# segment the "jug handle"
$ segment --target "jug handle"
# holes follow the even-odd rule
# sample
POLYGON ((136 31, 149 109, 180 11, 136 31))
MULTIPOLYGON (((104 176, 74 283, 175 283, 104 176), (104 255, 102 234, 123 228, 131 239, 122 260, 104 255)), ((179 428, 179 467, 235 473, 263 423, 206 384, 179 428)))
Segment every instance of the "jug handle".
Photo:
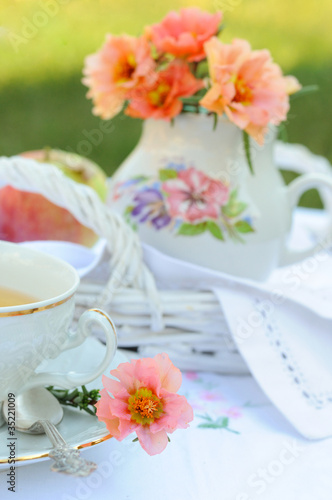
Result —
MULTIPOLYGON (((286 187, 286 197, 291 211, 297 206, 297 203, 302 194, 309 189, 322 187, 326 188, 330 188, 332 193, 332 176, 318 173, 308 173, 297 178, 286 187)), ((325 234, 318 243, 307 249, 303 250, 292 250, 286 244, 282 250, 279 265, 280 266, 287 266, 314 255, 315 254, 320 251, 325 250, 332 246, 332 207, 330 202, 326 208, 327 208, 330 214, 330 222, 326 230, 325 234)))

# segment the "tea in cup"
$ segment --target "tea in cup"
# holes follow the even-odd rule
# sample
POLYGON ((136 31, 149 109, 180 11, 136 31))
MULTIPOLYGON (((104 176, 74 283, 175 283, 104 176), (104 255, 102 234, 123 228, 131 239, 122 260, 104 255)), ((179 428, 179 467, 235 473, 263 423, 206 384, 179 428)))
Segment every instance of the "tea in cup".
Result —
POLYGON ((17 394, 33 387, 53 385, 68 389, 89 383, 103 373, 114 357, 117 344, 115 328, 110 318, 102 310, 92 309, 84 312, 79 320, 77 328, 74 332, 71 327, 75 304, 75 293, 79 284, 79 277, 76 270, 64 261, 21 245, 0 241, 0 401, 6 399, 9 393, 17 394), (90 334, 90 327, 95 323, 102 328, 106 338, 106 350, 104 358, 92 372, 80 373, 75 372, 75 359, 73 355, 73 369, 67 373, 36 372, 39 366, 47 360, 56 358, 64 351, 81 345, 90 334))

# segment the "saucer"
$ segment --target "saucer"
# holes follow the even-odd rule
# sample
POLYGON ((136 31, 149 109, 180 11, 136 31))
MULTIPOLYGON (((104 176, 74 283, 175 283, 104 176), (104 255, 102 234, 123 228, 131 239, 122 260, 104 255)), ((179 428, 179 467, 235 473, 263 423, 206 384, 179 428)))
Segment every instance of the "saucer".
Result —
MULTIPOLYGON (((111 437, 104 423, 99 421, 97 418, 83 411, 74 408, 63 406, 64 412, 64 416, 62 421, 57 427, 59 431, 69 445, 75 448, 83 448, 95 445, 103 442, 107 440, 111 437)), ((89 371, 96 365, 96 361, 102 359, 106 347, 94 338, 88 338, 83 345, 75 349, 75 357, 73 357, 72 349, 63 353, 57 359, 47 362, 47 368, 61 372, 73 370, 73 358, 75 361, 75 370, 80 371, 89 371)), ((28 434, 17 431, 15 432, 16 442, 16 461, 15 466, 30 464, 47 458, 52 446, 49 440, 45 434, 39 435, 28 434)), ((0 443, 4 443, 0 448, 0 470, 8 468, 8 449, 6 445, 9 439, 14 439, 9 436, 6 423, 0 429, 0 443)), ((110 370, 115 369, 120 363, 127 362, 128 358, 118 349, 110 367, 103 373, 109 376, 110 370)), ((102 389, 102 375, 94 381, 86 385, 88 390, 97 389, 102 389)))
POLYGON ((91 271, 98 265, 106 247, 106 239, 99 239, 95 245, 91 248, 88 248, 82 245, 64 241, 52 241, 48 240, 38 241, 29 241, 20 243, 20 244, 29 248, 35 249, 64 260, 75 268, 81 278, 88 274, 91 271))

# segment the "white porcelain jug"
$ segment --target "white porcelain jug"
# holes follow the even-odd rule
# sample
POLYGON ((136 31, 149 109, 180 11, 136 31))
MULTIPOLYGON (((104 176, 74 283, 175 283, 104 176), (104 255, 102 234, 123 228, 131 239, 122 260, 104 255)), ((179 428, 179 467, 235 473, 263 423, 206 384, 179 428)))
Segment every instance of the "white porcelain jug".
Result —
POLYGON ((273 161, 273 149, 276 131, 270 130, 262 147, 251 141, 251 153, 254 172, 250 172, 244 150, 241 130, 226 119, 219 119, 217 127, 213 130, 213 117, 205 115, 183 114, 175 119, 173 124, 165 121, 147 120, 144 124, 142 136, 137 146, 116 172, 111 182, 110 203, 139 233, 141 240, 172 256, 234 275, 263 281, 277 267, 298 261, 314 253, 320 245, 305 251, 291 251, 286 245, 291 226, 292 211, 302 193, 311 188, 323 185, 332 186, 331 178, 322 174, 305 174, 285 187, 281 176, 273 161))

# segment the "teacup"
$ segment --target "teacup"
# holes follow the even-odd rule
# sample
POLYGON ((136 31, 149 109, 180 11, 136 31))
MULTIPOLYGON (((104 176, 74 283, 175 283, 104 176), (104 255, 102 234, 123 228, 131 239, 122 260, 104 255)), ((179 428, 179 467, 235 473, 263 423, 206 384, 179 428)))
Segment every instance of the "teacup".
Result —
POLYGON ((94 308, 83 313, 79 320, 77 328, 74 332, 71 327, 75 304, 75 294, 80 280, 77 272, 72 266, 61 260, 38 251, 15 244, 0 241, 0 289, 11 289, 18 296, 16 305, 0 306, 0 401, 6 399, 9 393, 17 394, 33 387, 53 385, 68 389, 89 383, 99 376, 105 370, 112 360, 116 351, 117 339, 114 325, 105 312, 94 308), (92 372, 82 373, 75 372, 75 354, 73 350, 73 369, 67 373, 38 372, 38 368, 48 360, 58 357, 63 351, 74 348, 82 344, 89 335, 93 322, 102 328, 106 338, 106 349, 103 361, 96 360, 96 367, 92 372))

